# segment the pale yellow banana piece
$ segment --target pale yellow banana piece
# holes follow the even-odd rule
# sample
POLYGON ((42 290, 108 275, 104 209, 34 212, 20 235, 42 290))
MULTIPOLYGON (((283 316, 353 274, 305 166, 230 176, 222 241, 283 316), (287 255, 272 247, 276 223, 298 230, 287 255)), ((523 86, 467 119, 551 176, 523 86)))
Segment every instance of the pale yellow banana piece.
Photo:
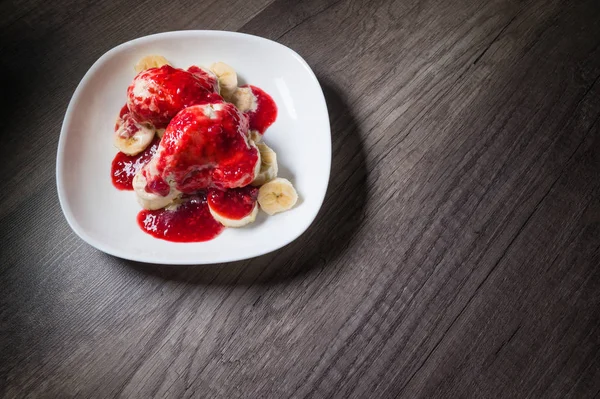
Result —
POLYGON ((257 143, 261 142, 262 138, 262 136, 258 131, 254 130, 250 130, 249 132, 249 136, 252 141, 256 143, 257 143))
POLYGON ((152 141, 156 132, 152 127, 147 125, 129 121, 125 122, 121 120, 117 122, 119 125, 113 136, 113 144, 122 152, 131 156, 136 155, 144 150, 152 141), (127 124, 131 123, 135 123, 139 129, 133 136, 129 136, 126 130, 127 124))
POLYGON ((230 101, 233 94, 237 88, 238 82, 237 75, 234 69, 230 66, 222 62, 218 62, 211 65, 210 69, 217 77, 219 82, 220 88, 220 94, 226 101, 230 101))
POLYGON ((278 172, 277 157, 275 152, 263 142, 261 142, 256 144, 257 148, 259 149, 261 162, 261 166, 258 175, 251 184, 254 186, 261 186, 266 183, 276 178, 278 172))
POLYGON ((276 178, 260 187, 258 194, 258 202, 262 210, 271 215, 291 209, 296 203, 298 199, 298 195, 291 182, 283 178, 276 178))
POLYGON ((134 67, 136 73, 152 68, 156 68, 160 67, 164 65, 171 65, 165 57, 158 55, 150 55, 144 57, 138 61, 134 67))
POLYGON ((173 188, 167 196, 162 196, 152 193, 147 192, 146 189, 147 181, 140 170, 133 178, 133 188, 137 196, 138 202, 144 209, 153 210, 163 208, 170 204, 182 194, 179 191, 173 188))
POLYGON ((255 179, 259 176, 261 169, 261 164, 262 166, 261 159, 261 153, 256 144, 250 139, 248 139, 248 144, 249 146, 257 149, 258 150, 257 155, 258 155, 254 170, 254 179, 255 179))
POLYGON ((257 103, 256 99, 254 95, 249 87, 240 87, 234 91, 230 101, 242 112, 255 111, 257 107, 257 103))
POLYGON ((241 227, 246 225, 255 221, 258 211, 258 204, 255 205, 251 213, 241 219, 231 219, 224 216, 220 214, 210 206, 210 202, 208 202, 209 210, 214 219, 216 220, 226 227, 241 227))

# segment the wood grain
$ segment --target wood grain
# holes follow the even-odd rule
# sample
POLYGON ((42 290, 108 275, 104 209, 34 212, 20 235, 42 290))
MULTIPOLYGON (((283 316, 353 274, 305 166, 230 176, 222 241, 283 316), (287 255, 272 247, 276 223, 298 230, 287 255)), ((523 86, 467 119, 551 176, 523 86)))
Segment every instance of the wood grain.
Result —
POLYGON ((554 397, 593 398, 600 394, 600 23, 600 10, 595 1, 528 0, 288 1, 227 2, 151 1, 120 3, 0 1, 1 99, 2 130, 0 200, 0 397, 209 397, 213 398, 352 397, 554 397), (206 267, 174 267, 139 264, 110 257, 85 244, 68 228, 57 201, 53 168, 61 121, 71 95, 86 70, 105 51, 124 41, 151 33, 182 29, 232 29, 271 38, 293 48, 308 61, 322 84, 329 109, 333 136, 333 163, 328 195, 316 221, 300 239, 276 253, 245 261, 206 267))

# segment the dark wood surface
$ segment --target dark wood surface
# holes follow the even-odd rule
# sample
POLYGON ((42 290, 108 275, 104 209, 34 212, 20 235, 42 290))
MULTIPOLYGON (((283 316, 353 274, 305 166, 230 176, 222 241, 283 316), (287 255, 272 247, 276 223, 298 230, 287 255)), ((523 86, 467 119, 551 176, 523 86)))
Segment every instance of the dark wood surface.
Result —
POLYGON ((0 2, 1 102, 2 129, 0 199, 0 397, 209 397, 213 398, 396 397, 507 397, 598 397, 600 384, 600 10, 597 1, 524 0, 282 1, 169 1, 103 2, 4 0, 0 2), (219 29, 246 32, 276 40, 296 50, 308 61, 322 83, 330 113, 333 138, 333 165, 327 198, 316 222, 298 241, 275 253, 251 260, 214 266, 174 267, 133 263, 108 256, 87 245, 70 230, 60 210, 56 193, 55 156, 62 118, 77 83, 99 55, 118 44, 151 33, 184 29, 219 29))

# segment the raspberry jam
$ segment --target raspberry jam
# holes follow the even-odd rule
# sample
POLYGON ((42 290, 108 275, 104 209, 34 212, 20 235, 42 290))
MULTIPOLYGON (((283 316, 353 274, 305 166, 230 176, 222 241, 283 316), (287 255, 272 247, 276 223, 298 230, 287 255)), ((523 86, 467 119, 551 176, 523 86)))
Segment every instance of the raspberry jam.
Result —
POLYGON ((251 183, 254 178, 255 168, 259 158, 258 150, 248 145, 246 140, 247 120, 231 103, 190 106, 183 110, 172 120, 164 134, 156 165, 157 172, 164 178, 173 178, 178 189, 184 193, 192 194, 200 190, 212 187, 229 188, 245 186, 251 183))
POLYGON ((193 65, 188 68, 187 71, 194 75, 203 82, 204 86, 210 88, 213 92, 218 93, 218 80, 216 76, 212 73, 205 70, 197 66, 193 65))
POLYGON ((129 138, 133 137, 137 133, 141 130, 141 126, 133 117, 131 113, 125 113, 122 118, 118 120, 115 126, 115 131, 118 132, 119 136, 129 138))
POLYGON ((174 210, 163 209, 151 211, 147 210, 143 210, 138 214, 137 219, 138 223, 143 230, 154 237, 165 240, 175 242, 199 242, 211 240, 217 236, 223 231, 224 227, 212 217, 208 208, 205 196, 195 196, 189 198, 174 210))
POLYGON ((111 169, 111 176, 113 185, 120 190, 133 190, 132 182, 135 175, 143 166, 147 164, 156 152, 160 141, 160 140, 156 135, 151 144, 142 152, 134 156, 130 156, 120 152, 116 155, 112 162, 111 169))
POLYGON ((143 122, 150 122, 157 128, 165 128, 173 117, 181 110, 189 106, 201 103, 212 93, 217 93, 218 85, 213 77, 206 74, 202 77, 195 73, 191 73, 182 69, 177 69, 167 65, 157 68, 153 68, 140 72, 135 78, 127 90, 127 104, 129 109, 135 116, 136 120, 143 122))
POLYGON ((256 99, 257 103, 257 107, 255 111, 248 111, 247 113, 249 120, 249 126, 250 130, 257 130, 262 136, 269 126, 270 126, 274 123, 277 117, 277 107, 271 96, 261 89, 255 86, 247 85, 243 87, 249 87, 256 99))
POLYGON ((126 103, 121 109, 119 115, 120 118, 124 118, 122 117, 129 113, 129 110, 126 103))
POLYGON ((241 219, 250 214, 254 209, 258 195, 258 188, 250 186, 245 187, 225 190, 215 189, 210 189, 208 192, 207 199, 211 209, 215 212, 224 217, 230 219, 241 219))

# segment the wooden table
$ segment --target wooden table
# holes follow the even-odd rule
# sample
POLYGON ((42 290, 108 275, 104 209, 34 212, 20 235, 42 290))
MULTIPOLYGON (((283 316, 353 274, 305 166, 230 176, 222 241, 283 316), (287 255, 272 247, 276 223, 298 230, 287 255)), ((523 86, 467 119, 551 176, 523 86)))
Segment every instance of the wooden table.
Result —
POLYGON ((0 241, 0 397, 207 397, 211 398, 366 397, 507 397, 595 397, 600 391, 600 9, 596 0, 504 0, 306 1, 202 2, 193 0, 120 2, 10 1, 0 2, 2 106, 0 241), (115 45, 150 33, 184 29, 217 29, 239 31, 267 37, 293 48, 307 60, 322 83, 330 113, 333 138, 333 165, 327 198, 315 223, 298 241, 275 253, 251 260, 208 267, 172 267, 133 263, 108 256, 87 245, 69 229, 58 204, 55 177, 56 148, 63 115, 76 85, 95 60, 115 45))

